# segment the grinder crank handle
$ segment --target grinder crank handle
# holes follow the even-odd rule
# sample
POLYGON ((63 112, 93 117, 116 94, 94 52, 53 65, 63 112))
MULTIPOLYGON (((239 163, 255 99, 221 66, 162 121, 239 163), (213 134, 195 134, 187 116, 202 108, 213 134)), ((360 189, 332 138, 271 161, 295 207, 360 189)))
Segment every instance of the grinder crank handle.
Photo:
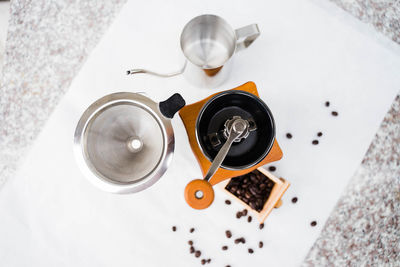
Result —
POLYGON ((228 153, 231 146, 235 139, 241 135, 245 130, 249 126, 238 125, 241 123, 236 123, 234 122, 229 132, 228 138, 214 159, 204 179, 196 179, 187 184, 185 191, 185 200, 192 208, 197 209, 204 209, 210 206, 214 199, 214 191, 212 186, 209 182, 210 178, 214 175, 222 163, 228 153))
POLYGON ((212 163, 205 177, 204 178, 205 181, 209 181, 218 169, 222 163, 228 153, 231 146, 234 141, 242 132, 236 131, 231 130, 228 138, 217 154, 212 163))

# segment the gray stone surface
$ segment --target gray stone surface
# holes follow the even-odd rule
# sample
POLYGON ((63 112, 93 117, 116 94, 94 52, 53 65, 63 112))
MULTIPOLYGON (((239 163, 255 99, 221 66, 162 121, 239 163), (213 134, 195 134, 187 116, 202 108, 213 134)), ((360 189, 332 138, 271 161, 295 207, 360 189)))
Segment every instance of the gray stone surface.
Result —
MULTIPOLYGON (((11 1, 11 15, 6 50, 6 55, 0 91, 0 183, 13 175, 19 163, 40 131, 52 111, 68 88, 72 80, 119 10, 126 0, 93 1, 87 0, 80 1, 68 0, 50 1, 38 0, 34 1, 22 0, 11 1)), ((398 266, 400 252, 399 248, 400 236, 399 218, 400 210, 400 97, 397 98, 376 136, 362 164, 346 189, 316 242, 304 262, 305 266, 345 265, 360 266, 370 265, 379 266, 398 266)), ((400 12, 399 8, 400 2, 391 0, 381 1, 331 0, 362 20, 375 26, 380 31, 396 42, 400 43, 399 24, 400 12)))
POLYGON ((377 31, 381 32, 388 37, 394 41, 400 44, 400 0, 329 0, 335 3, 339 6, 364 22, 373 25, 377 31))

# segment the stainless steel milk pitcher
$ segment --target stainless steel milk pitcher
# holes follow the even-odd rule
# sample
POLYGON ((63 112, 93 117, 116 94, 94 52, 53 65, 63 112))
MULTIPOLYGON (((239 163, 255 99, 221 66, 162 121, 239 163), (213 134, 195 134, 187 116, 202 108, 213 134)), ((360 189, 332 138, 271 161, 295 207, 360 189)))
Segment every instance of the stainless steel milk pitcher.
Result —
POLYGON ((180 70, 170 73, 163 74, 143 69, 133 69, 128 71, 127 74, 134 74, 145 73, 161 77, 171 77, 182 74, 191 82, 198 86, 205 87, 216 86, 220 84, 227 78, 232 66, 232 57, 236 52, 248 47, 261 34, 257 24, 253 24, 234 30, 225 20, 218 16, 206 14, 198 16, 194 18, 186 24, 181 34, 180 41, 181 49, 185 58, 185 62, 183 66, 180 70))

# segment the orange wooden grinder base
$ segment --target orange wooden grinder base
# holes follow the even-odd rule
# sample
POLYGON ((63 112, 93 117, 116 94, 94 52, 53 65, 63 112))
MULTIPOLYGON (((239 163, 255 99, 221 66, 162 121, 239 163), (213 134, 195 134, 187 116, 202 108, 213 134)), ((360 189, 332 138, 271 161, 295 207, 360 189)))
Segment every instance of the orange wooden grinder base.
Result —
MULTIPOLYGON (((178 112, 182 120, 186 130, 191 148, 201 168, 204 177, 212 163, 205 157, 200 148, 196 139, 196 123, 198 115, 203 105, 213 97, 222 92, 218 92, 200 101, 184 107, 178 112)), ((209 181, 211 185, 217 184, 227 179, 246 174, 261 166, 281 159, 283 154, 275 138, 274 143, 269 153, 261 162, 254 166, 243 170, 230 170, 222 168, 219 168, 209 181)), ((242 90, 253 94, 259 97, 259 95, 256 86, 253 82, 249 82, 230 90, 242 90)), ((204 209, 204 203, 194 198, 194 195, 187 195, 185 191, 185 198, 190 206, 197 209, 204 209)), ((194 191, 191 187, 190 191, 194 191)))

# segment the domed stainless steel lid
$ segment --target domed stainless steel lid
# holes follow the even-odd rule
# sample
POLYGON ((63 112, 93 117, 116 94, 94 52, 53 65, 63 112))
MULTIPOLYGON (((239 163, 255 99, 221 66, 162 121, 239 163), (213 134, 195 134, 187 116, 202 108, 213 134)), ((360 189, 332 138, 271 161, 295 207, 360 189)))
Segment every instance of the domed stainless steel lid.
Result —
POLYGON ((170 118, 181 108, 185 105, 183 98, 177 93, 164 102, 157 103, 145 96, 135 93, 122 92, 107 95, 93 103, 83 114, 77 125, 74 138, 75 155, 82 170, 87 178, 95 185, 105 191, 116 193, 131 193, 140 191, 152 185, 163 175, 171 161, 174 149, 174 136, 170 118))

